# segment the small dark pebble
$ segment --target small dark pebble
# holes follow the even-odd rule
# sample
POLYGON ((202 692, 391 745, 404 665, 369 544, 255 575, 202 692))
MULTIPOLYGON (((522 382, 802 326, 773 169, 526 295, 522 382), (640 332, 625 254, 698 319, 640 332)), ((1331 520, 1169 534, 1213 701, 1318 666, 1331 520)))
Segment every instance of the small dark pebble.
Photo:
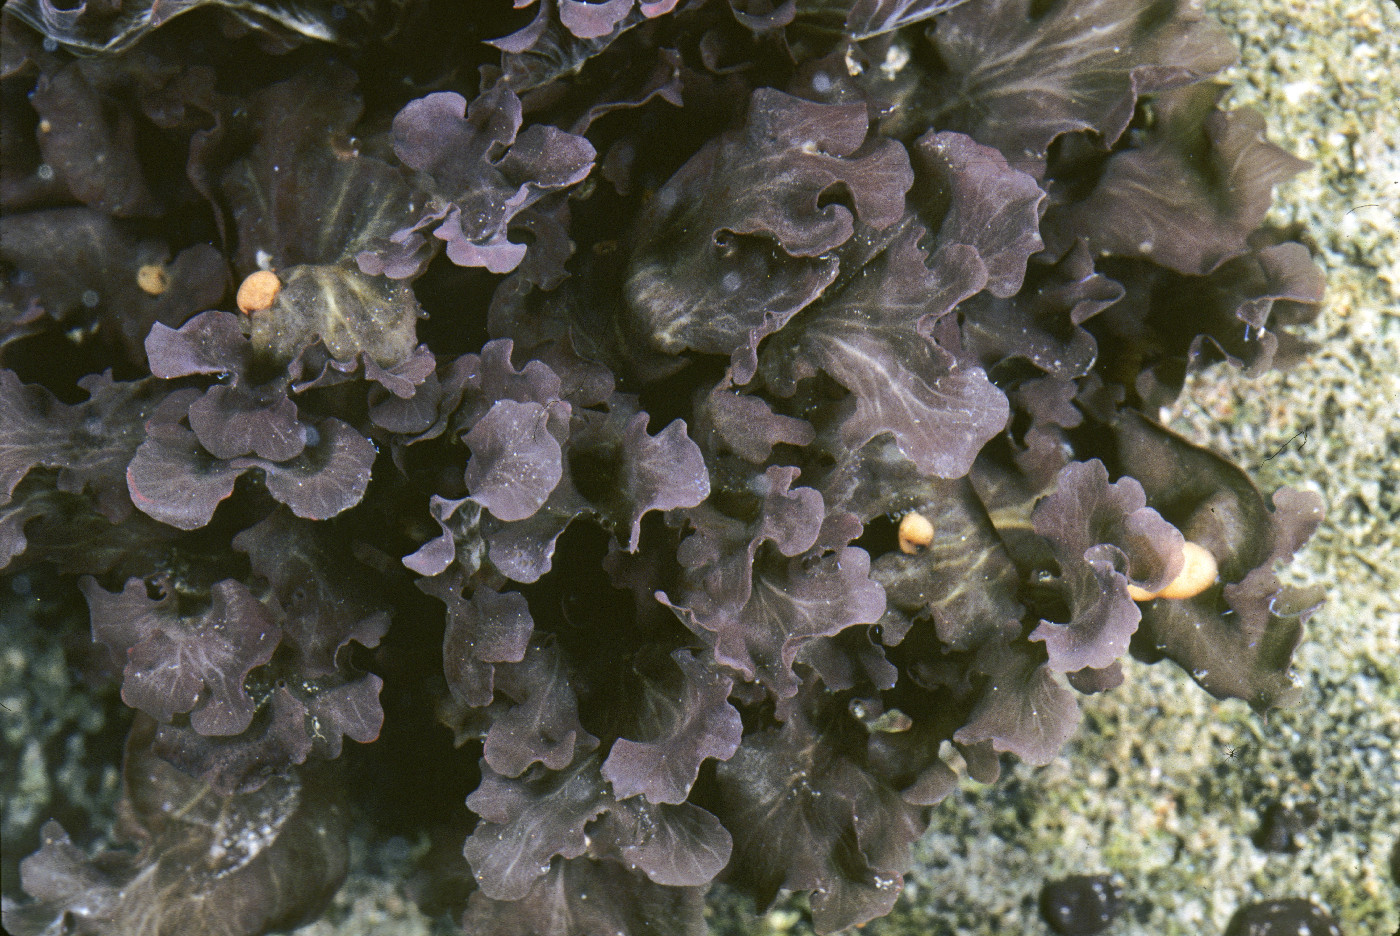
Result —
POLYGON ((1317 822, 1319 814, 1315 804, 1304 803, 1294 809, 1277 802, 1268 805, 1264 813, 1259 827, 1251 838, 1256 847, 1264 851, 1279 853, 1297 853, 1301 847, 1302 832, 1317 822))
POLYGON ((1342 936, 1341 930, 1333 919, 1324 911, 1309 901, 1297 898, 1262 902, 1239 909, 1232 918, 1226 932, 1226 936, 1342 936))
POLYGON ((1119 913, 1121 907, 1122 889, 1107 875, 1074 875, 1044 884, 1040 897, 1041 915, 1055 933, 1065 936, 1092 936, 1103 931, 1119 913))
MULTIPOLYGON (((1391 853, 1390 860, 1390 873, 1395 884, 1400 885, 1400 841, 1397 842, 1391 853)), ((1400 936, 1399 931, 1396 936, 1400 936)))

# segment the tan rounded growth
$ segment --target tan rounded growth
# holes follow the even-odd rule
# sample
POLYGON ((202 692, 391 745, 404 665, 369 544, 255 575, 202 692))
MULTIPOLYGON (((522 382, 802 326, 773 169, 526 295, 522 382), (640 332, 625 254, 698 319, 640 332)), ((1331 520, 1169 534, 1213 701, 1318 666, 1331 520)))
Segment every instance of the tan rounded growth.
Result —
POLYGON ((265 270, 260 270, 249 275, 239 287, 236 298, 237 307, 245 314, 250 314, 267 309, 274 303, 281 288, 281 283, 275 273, 265 270))
POLYGON ((1183 546, 1184 565, 1182 571, 1175 579, 1159 592, 1158 596, 1166 598, 1191 598, 1199 594, 1215 583, 1218 573, 1218 565, 1213 555, 1202 546, 1188 541, 1183 546))
POLYGON ((1216 582, 1218 574, 1218 565, 1213 555, 1206 549, 1198 544, 1187 541, 1182 546, 1183 566, 1179 574, 1160 591, 1153 593, 1129 583, 1128 594, 1134 601, 1143 602, 1159 598, 1178 599, 1196 597, 1216 582))
POLYGON ((934 527, 928 519, 918 512, 910 512, 901 519, 898 529, 898 544, 901 551, 907 554, 916 554, 931 543, 934 537, 934 527))
POLYGON ((160 264, 147 264, 140 267, 137 271, 136 277, 139 288, 148 295, 157 296, 167 291, 170 285, 169 276, 164 266, 160 264))

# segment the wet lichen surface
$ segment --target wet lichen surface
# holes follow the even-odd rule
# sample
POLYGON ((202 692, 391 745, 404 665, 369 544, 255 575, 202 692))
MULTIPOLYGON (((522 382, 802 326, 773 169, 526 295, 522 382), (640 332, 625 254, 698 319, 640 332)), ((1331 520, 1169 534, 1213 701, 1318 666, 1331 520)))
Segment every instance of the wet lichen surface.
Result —
MULTIPOLYGON (((1348 936, 1391 933, 1400 925, 1400 884, 1389 869, 1400 843, 1400 622, 1390 597, 1400 593, 1399 501, 1391 466, 1400 456, 1400 240, 1400 119, 1394 114, 1400 14, 1387 4, 1352 2, 1313 9, 1213 6, 1243 48, 1243 63, 1228 73, 1234 104, 1252 104, 1269 116, 1270 139, 1318 165, 1281 190, 1270 220, 1303 231, 1328 276, 1328 303, 1309 333, 1321 348, 1293 370, 1248 378, 1223 365, 1193 376, 1162 422, 1242 466, 1264 492, 1286 484, 1323 495, 1328 509, 1323 527, 1286 573, 1290 584, 1326 584, 1327 604, 1311 619, 1295 664, 1303 694, 1292 706, 1262 718, 1241 701, 1214 701, 1170 662, 1152 666, 1125 660, 1125 686, 1080 700, 1084 715, 1077 732, 1050 765, 1032 768, 1004 756, 1001 781, 987 786, 967 778, 936 808, 894 911, 861 930, 877 936, 975 936, 1004 932, 1049 933, 1038 899, 1046 880, 1112 873, 1124 890, 1109 936, 1196 936, 1222 933, 1239 907, 1260 901, 1306 898, 1325 908, 1348 936), (1290 824, 1278 849, 1259 846, 1260 825, 1281 810, 1314 818, 1290 824)), ((95 657, 83 604, 48 611, 20 580, 5 580, 13 595, 0 631, 0 714, 4 727, 5 890, 10 895, 17 859, 38 847, 36 817, 53 814, 77 838, 94 842, 112 823, 120 784, 112 725, 130 716, 115 695, 110 665, 95 657), (67 638, 58 647, 37 636, 35 621, 67 638)), ((302 936, 455 932, 446 917, 429 918, 415 903, 425 885, 412 874, 432 847, 427 836, 384 839, 371 816, 360 815, 350 841, 351 874, 322 919, 295 931, 302 936)), ((765 915, 755 916, 748 901, 717 885, 706 914, 713 935, 811 933, 809 899, 785 896, 765 915)))
MULTIPOLYGON (((1400 11, 1384 3, 1307 4, 1214 2, 1208 10, 1229 26, 1242 51, 1242 63, 1228 72, 1234 102, 1260 107, 1269 117, 1271 136, 1315 166, 1281 189, 1272 217, 1313 229, 1328 276, 1328 301, 1311 335, 1322 347, 1296 369, 1249 379, 1221 365, 1193 378, 1169 417, 1173 428, 1245 465, 1262 489, 1290 483, 1320 491, 1328 500, 1328 520, 1290 571, 1290 581, 1327 583, 1327 603, 1311 622, 1296 664, 1305 688, 1300 703, 1261 720, 1239 703, 1208 700, 1178 669, 1133 665, 1125 687, 1095 698, 1078 733, 1054 765, 1037 769, 1016 766, 997 787, 968 782, 938 812, 918 851, 919 869, 890 916, 862 930, 884 936, 977 936, 1008 932, 1049 933, 1035 901, 1044 880, 1068 874, 1123 873, 1127 880, 1123 914, 1104 932, 1126 936, 1196 936, 1223 933, 1237 909, 1257 901, 1308 897, 1328 909, 1346 936, 1395 933, 1400 926, 1400 885, 1386 865, 1400 836, 1400 615, 1392 596, 1400 592, 1400 492, 1393 467, 1400 454, 1400 119, 1392 103, 1400 97, 1400 11), (1253 841, 1272 803, 1315 808, 1319 819, 1297 834, 1298 852, 1270 853, 1253 841)), ((805 932, 798 909, 785 908, 720 929, 733 934, 805 932)))

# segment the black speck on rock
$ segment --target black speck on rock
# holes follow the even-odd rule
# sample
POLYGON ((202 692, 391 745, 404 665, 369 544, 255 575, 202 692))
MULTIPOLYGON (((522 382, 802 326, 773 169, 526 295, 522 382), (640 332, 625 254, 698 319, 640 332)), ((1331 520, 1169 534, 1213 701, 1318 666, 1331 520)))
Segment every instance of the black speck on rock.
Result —
POLYGON ((1319 817, 1317 807, 1311 803, 1305 803, 1295 808, 1274 801, 1265 809, 1259 827, 1253 835, 1252 840, 1257 848, 1268 852, 1295 853, 1301 849, 1303 832, 1316 823, 1319 817))
POLYGON ((1329 914, 1308 900, 1294 898, 1256 903, 1242 908, 1235 913, 1226 931, 1226 936, 1342 936, 1342 931, 1329 914))
POLYGON ((1059 880, 1047 882, 1043 888, 1040 897, 1041 915, 1055 933, 1065 936, 1092 936, 1104 931, 1118 914, 1122 905, 1122 888, 1106 875, 1073 875, 1059 880))

